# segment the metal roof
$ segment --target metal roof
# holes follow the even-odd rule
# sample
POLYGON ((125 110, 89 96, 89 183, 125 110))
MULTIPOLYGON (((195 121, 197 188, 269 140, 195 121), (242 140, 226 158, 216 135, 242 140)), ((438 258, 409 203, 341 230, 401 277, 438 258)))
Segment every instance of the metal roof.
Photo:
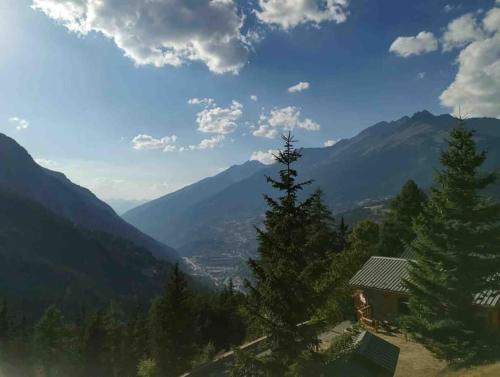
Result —
POLYGON ((398 293, 408 293, 408 289, 403 284, 403 279, 408 277, 408 271, 409 263, 408 259, 387 257, 374 256, 369 259, 359 271, 350 279, 349 284, 353 286, 358 287, 377 289, 395 292, 398 293))
POLYGON ((486 290, 482 292, 475 295, 474 300, 474 304, 482 306, 492 307, 496 307, 500 302, 500 291, 490 290, 486 290))
MULTIPOLYGON (((369 259, 357 273, 350 279, 349 284, 354 287, 384 290, 402 294, 409 294, 408 290, 403 284, 403 279, 409 278, 409 260, 402 258, 383 257, 379 256, 374 256, 369 259)), ((475 295, 473 304, 488 307, 495 307, 500 305, 500 291, 496 290, 486 290, 475 295)))
POLYGON ((398 347, 375 335, 366 331, 362 331, 357 337, 355 341, 355 352, 359 355, 380 367, 394 374, 398 361, 400 350, 398 347))

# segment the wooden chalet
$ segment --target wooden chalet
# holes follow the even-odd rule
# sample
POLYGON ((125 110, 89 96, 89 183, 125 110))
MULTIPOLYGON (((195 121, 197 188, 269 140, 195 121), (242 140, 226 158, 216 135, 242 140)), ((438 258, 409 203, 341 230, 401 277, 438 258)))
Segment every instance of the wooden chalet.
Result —
MULTIPOLYGON (((409 260, 413 257, 410 252, 406 252, 399 258, 375 256, 370 258, 364 265, 351 279, 349 284, 357 290, 354 298, 357 318, 362 324, 377 328, 380 324, 393 323, 402 315, 408 313, 408 305, 409 293, 402 280, 408 278, 409 260)), ((479 292, 474 298, 474 303, 477 307, 479 318, 483 318, 492 328, 500 331, 500 291, 490 291, 479 292)))

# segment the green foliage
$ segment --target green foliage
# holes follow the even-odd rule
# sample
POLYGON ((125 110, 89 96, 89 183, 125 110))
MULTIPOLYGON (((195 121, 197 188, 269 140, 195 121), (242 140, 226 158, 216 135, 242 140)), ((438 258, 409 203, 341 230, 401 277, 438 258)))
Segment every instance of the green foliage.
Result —
POLYGON ((150 358, 148 358, 140 361, 138 365, 137 376, 140 377, 156 377, 158 374, 158 369, 155 360, 150 358))
POLYGON ((323 355, 319 353, 315 352, 305 351, 289 366, 285 374, 286 377, 325 377, 325 359, 323 355))
POLYGON ((244 300, 244 295, 240 292, 236 292, 231 280, 228 285, 224 287, 222 291, 214 294, 199 296, 196 300, 195 307, 197 308, 195 321, 195 325, 197 329, 197 343, 205 345, 209 343, 213 343, 215 349, 229 349, 233 346, 240 345, 245 338, 247 331, 246 322, 240 310, 244 300))
POLYGON ((415 237, 415 233, 413 229, 413 221, 421 214, 427 199, 426 195, 416 184, 413 180, 408 180, 402 188, 400 193, 391 201, 389 211, 385 216, 382 222, 380 240, 378 247, 378 255, 399 257, 408 245, 412 242, 415 237))
MULTIPOLYGON (((306 266, 303 273, 303 277, 306 282, 316 288, 317 284, 327 271, 334 255, 340 251, 344 247, 342 238, 340 238, 335 226, 335 221, 329 208, 323 202, 323 194, 321 190, 317 190, 309 199, 306 203, 307 218, 306 229, 306 242, 304 246, 303 251, 307 259, 306 266)), ((323 299, 322 294, 318 294, 314 297, 319 301, 311 304, 318 307, 323 299)), ((341 228, 340 231, 346 231, 346 228, 341 228)))
POLYGON ((338 241, 337 239, 338 250, 344 250, 347 248, 348 244, 349 233, 349 228, 347 224, 345 223, 344 216, 341 216, 341 221, 338 228, 338 241))
POLYGON ((229 375, 231 377, 270 377, 268 370, 263 362, 255 357, 243 351, 236 349, 235 354, 233 365, 231 367, 229 375))
POLYGON ((135 310, 130 320, 124 325, 120 343, 120 377, 123 376, 135 377, 135 369, 141 360, 143 360, 148 354, 148 343, 147 320, 140 310, 140 305, 135 310))
POLYGON ((2 362, 7 352, 7 344, 9 340, 10 331, 9 326, 9 311, 7 303, 7 299, 4 297, 2 304, 0 307, 0 362, 2 362))
POLYGON ((65 323, 61 311, 51 305, 46 311, 41 319, 36 325, 34 330, 33 341, 34 355, 44 377, 63 376, 67 370, 67 366, 70 362, 69 357, 72 357, 72 346, 70 340, 68 329, 65 323))
POLYGON ((411 293, 410 306, 411 315, 403 322, 410 332, 439 358, 456 363, 474 362, 498 354, 498 338, 492 337, 485 328, 485 323, 476 316, 478 308, 473 305, 473 296, 487 289, 498 290, 500 285, 500 205, 482 197, 481 192, 495 181, 495 175, 481 173, 479 169, 486 157, 484 152, 477 152, 472 132, 461 126, 451 131, 447 150, 442 153, 441 160, 443 167, 437 174, 430 198, 421 216, 416 220, 414 228, 417 237, 412 244, 417 259, 411 265, 410 276, 406 284, 411 293))
POLYGON ((0 341, 1 343, 6 342, 9 336, 9 328, 8 307, 7 300, 4 296, 2 304, 0 308, 0 341))
POLYGON ((320 316, 327 319, 331 324, 346 318, 352 319, 353 304, 352 300, 353 290, 348 283, 350 279, 369 258, 376 253, 376 246, 379 240, 379 228, 378 224, 370 220, 365 220, 355 225, 349 236, 347 249, 335 254, 329 266, 329 271, 323 277, 320 283, 320 289, 324 294, 324 304, 320 312, 320 316))
POLYGON ((248 309, 253 319, 268 337, 269 344, 273 355, 284 367, 294 360, 304 349, 312 349, 317 343, 316 334, 307 326, 296 326, 312 317, 314 313, 315 292, 308 279, 310 275, 307 268, 311 255, 307 254, 309 209, 313 198, 301 203, 296 196, 309 182, 296 183, 297 171, 293 169, 293 165, 301 156, 300 152, 294 148, 294 138, 289 134, 283 137, 285 148, 276 155, 277 162, 282 165, 279 181, 267 176, 273 188, 277 189, 281 195, 276 199, 265 195, 268 206, 264 223, 265 230, 258 229, 258 259, 249 259, 249 265, 255 277, 255 285, 247 284, 249 290, 248 309))
POLYGON ((159 371, 163 376, 176 376, 181 374, 189 369, 190 362, 194 354, 194 333, 193 326, 194 320, 192 302, 192 295, 187 286, 187 282, 184 275, 180 270, 177 264, 162 296, 156 299, 153 304, 150 312, 149 323, 151 355, 157 362, 159 371))
POLYGON ((90 316, 86 324, 82 347, 83 374, 99 377, 112 376, 111 364, 108 360, 108 335, 104 320, 103 312, 99 311, 90 316))

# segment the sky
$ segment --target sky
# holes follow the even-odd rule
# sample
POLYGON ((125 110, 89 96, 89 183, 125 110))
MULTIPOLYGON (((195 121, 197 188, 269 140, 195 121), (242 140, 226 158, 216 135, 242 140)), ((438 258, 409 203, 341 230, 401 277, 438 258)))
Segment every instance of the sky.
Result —
POLYGON ((155 198, 250 159, 271 163, 270 152, 281 146, 280 134, 292 129, 302 147, 323 147, 353 136, 365 128, 383 120, 392 120, 426 109, 434 113, 458 113, 458 109, 467 116, 500 117, 500 0, 441 0, 399 1, 395 0, 0 0, 0 131, 14 138, 43 166, 65 173, 73 181, 90 189, 102 199, 131 201, 155 198))

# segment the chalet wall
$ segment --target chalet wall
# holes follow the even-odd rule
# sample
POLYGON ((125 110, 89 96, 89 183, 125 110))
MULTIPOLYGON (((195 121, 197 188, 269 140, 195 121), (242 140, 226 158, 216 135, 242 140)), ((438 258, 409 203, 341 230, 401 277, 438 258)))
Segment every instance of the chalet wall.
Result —
POLYGON ((385 321, 394 322, 401 314, 399 310, 399 302, 400 298, 407 298, 407 296, 395 293, 375 290, 365 289, 365 292, 368 300, 368 304, 371 306, 373 319, 380 321, 385 321))
MULTIPOLYGON (((400 312, 400 299, 407 299, 408 296, 392 292, 369 289, 362 289, 368 301, 368 304, 371 308, 370 313, 373 320, 395 322, 400 315, 405 314, 400 312)), ((480 316, 494 329, 500 331, 500 308, 490 308, 478 307, 478 311, 482 314, 480 316)))

